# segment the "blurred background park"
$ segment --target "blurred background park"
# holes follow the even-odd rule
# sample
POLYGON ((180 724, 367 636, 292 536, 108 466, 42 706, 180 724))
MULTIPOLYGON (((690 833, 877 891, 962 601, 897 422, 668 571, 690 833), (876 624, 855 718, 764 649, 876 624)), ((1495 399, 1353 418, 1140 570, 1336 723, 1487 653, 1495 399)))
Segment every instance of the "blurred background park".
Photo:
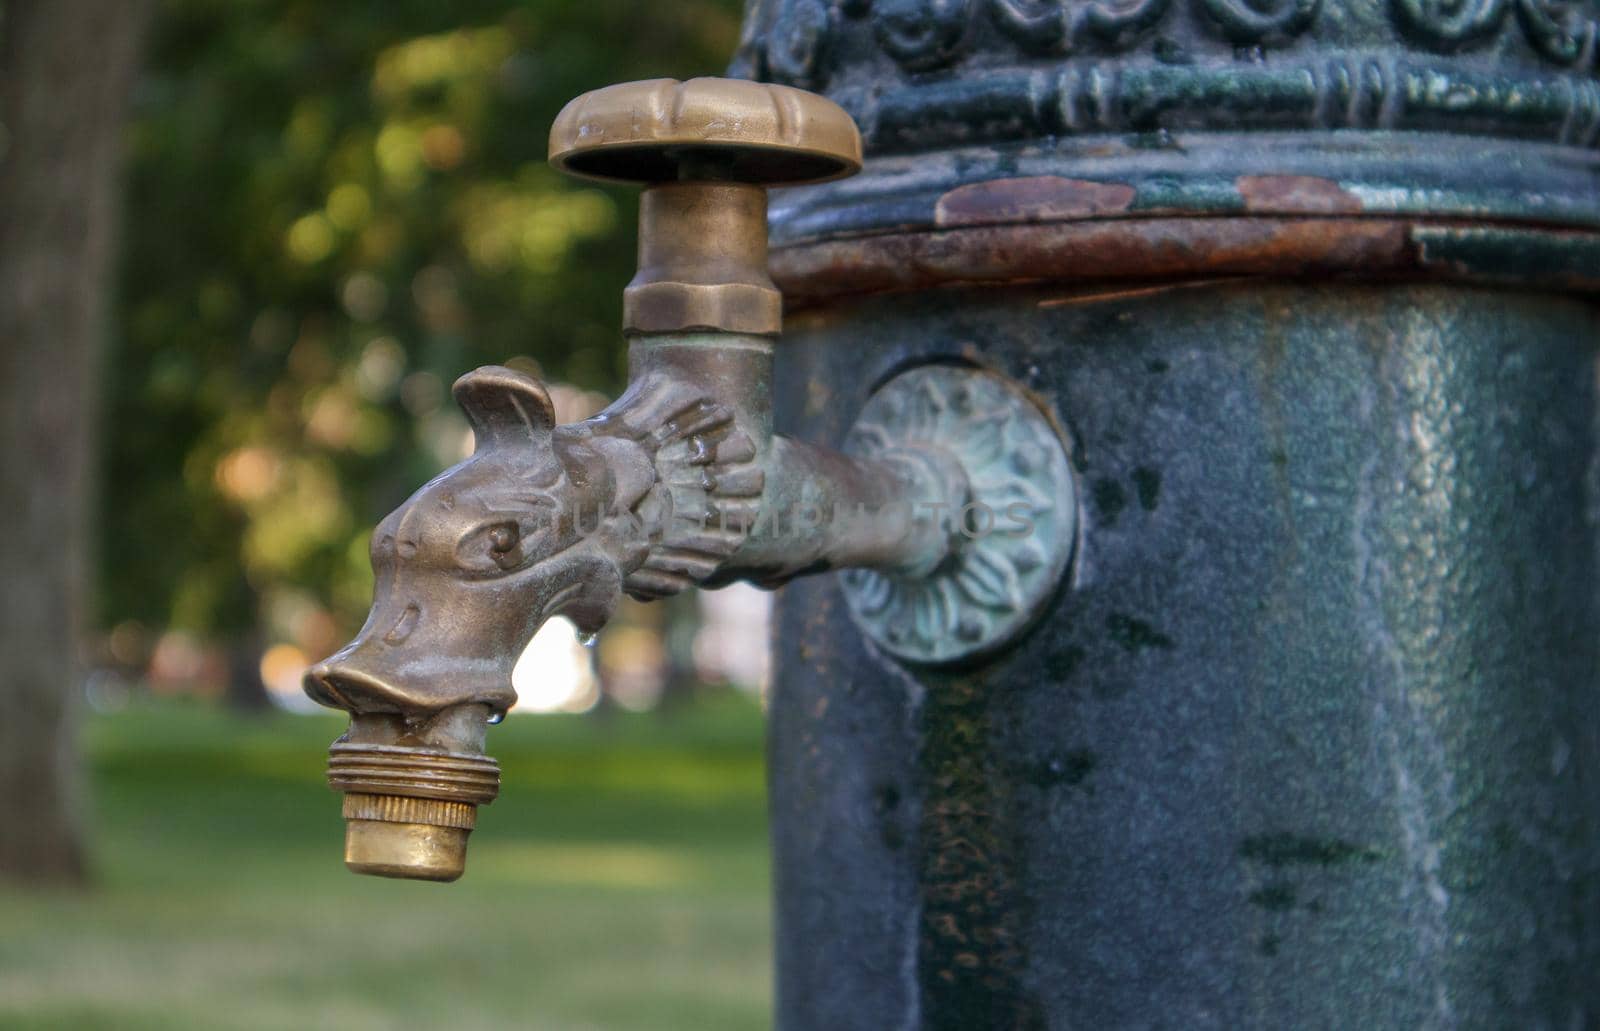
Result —
POLYGON ((303 698, 299 674, 354 633, 370 601, 369 528, 422 482, 471 451, 471 433, 448 395, 453 378, 483 363, 509 364, 548 381, 563 421, 588 416, 621 386, 620 288, 633 273, 634 195, 563 178, 545 165, 547 127, 569 97, 616 80, 718 73, 738 44, 739 0, 456 0, 0 0, 5 109, 0 131, 0 282, 9 412, 4 500, 14 514, 0 576, 6 627, 0 666, 0 745, 9 831, 0 832, 0 1028, 342 1027, 733 1028, 768 1024, 768 883, 761 753, 766 597, 740 588, 627 607, 591 648, 559 621, 543 630, 518 665, 519 709, 490 738, 505 775, 501 798, 481 814, 464 880, 450 887, 359 878, 342 870, 338 798, 322 784, 325 750, 344 722, 303 698), (50 164, 58 124, 62 167, 87 175, 84 220, 28 218, 78 187, 50 164), (76 623, 65 649, 39 631, 63 577, 76 623), (55 269, 63 302, 36 286, 55 269), (55 333, 86 338, 78 354, 55 333))

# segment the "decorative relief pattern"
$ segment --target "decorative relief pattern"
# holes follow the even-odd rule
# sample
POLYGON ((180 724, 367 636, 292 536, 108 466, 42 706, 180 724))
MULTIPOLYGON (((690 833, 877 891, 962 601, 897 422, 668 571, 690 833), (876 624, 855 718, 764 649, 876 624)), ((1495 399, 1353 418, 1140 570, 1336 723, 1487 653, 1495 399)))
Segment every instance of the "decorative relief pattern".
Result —
POLYGON ((990 15, 999 28, 1026 52, 1038 54, 1067 54, 1080 48, 1085 37, 1091 37, 1111 50, 1130 46, 1139 33, 1160 21, 1170 5, 1169 0, 994 0, 990 6, 990 15))
POLYGON ((876 0, 872 14, 873 31, 880 46, 904 68, 915 72, 947 66, 962 53, 962 41, 970 20, 969 0, 876 0))
POLYGON ((1353 0, 752 0, 734 73, 829 91, 861 121, 871 148, 893 150, 942 141, 1025 137, 1033 132, 1142 131, 1165 127, 1192 129, 1370 127, 1474 132, 1586 145, 1591 110, 1600 100, 1600 0, 1383 0, 1388 24, 1350 17, 1341 8, 1353 0), (980 57, 983 71, 952 78, 948 73, 980 57), (1452 56, 1491 51, 1492 61, 1453 61, 1452 56))
POLYGON ((1558 64, 1592 71, 1596 70, 1596 38, 1600 31, 1600 16, 1590 10, 1586 13, 1582 4, 1558 0, 1519 0, 1517 10, 1524 32, 1532 45, 1545 58, 1558 64))
POLYGON ((915 662, 948 662, 991 651, 1010 643, 1030 625, 1055 591, 1072 553, 1076 528, 1075 491, 1063 444, 1039 409, 997 375, 960 368, 928 365, 899 375, 872 396, 846 441, 847 452, 876 459, 942 454, 966 471, 968 504, 959 512, 945 513, 958 550, 933 573, 903 576, 856 568, 840 573, 848 606, 860 626, 891 654, 915 662))
POLYGON ((822 0, 784 0, 784 5, 773 25, 766 52, 766 62, 772 80, 804 88, 814 88, 821 50, 829 28, 829 10, 822 0))
MULTIPOLYGON (((855 22, 867 21, 878 46, 906 71, 919 72, 949 67, 986 45, 976 26, 988 21, 1026 55, 1057 55, 1075 52, 1085 38, 1092 37, 1104 52, 1124 52, 1137 45, 1141 32, 1163 22, 1175 5, 1169 0, 833 0, 753 0, 746 24, 751 32, 734 67, 745 74, 764 70, 773 78, 798 84, 817 75, 827 36, 852 34, 855 22)), ((1564 66, 1594 70, 1600 10, 1594 0, 1392 0, 1392 16, 1400 39, 1414 41, 1429 49, 1450 52, 1485 43, 1504 31, 1514 3, 1526 41, 1541 57, 1564 66)), ((1289 43, 1307 31, 1316 18, 1321 0, 1187 0, 1228 41, 1236 44, 1289 43)))
POLYGON ((1404 26, 1419 35, 1428 43, 1440 49, 1455 50, 1498 33, 1506 17, 1508 5, 1505 0, 1395 0, 1395 8, 1404 26))
POLYGON ((1310 25, 1318 10, 1319 0, 1200 0, 1203 10, 1230 40, 1238 44, 1258 44, 1287 41, 1300 34, 1310 25))

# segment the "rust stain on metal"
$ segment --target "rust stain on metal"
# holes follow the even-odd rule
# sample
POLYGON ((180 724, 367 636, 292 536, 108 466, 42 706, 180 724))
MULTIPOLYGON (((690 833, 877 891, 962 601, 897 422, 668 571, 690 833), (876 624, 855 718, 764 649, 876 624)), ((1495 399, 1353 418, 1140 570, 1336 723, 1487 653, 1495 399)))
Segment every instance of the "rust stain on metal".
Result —
POLYGON ((1345 214, 1362 212, 1362 201, 1333 180, 1318 177, 1297 175, 1246 175, 1235 179, 1235 185, 1247 211, 1254 213, 1281 214, 1345 214))
POLYGON ((1391 273, 1418 270, 1407 219, 1181 217, 1098 220, 968 227, 834 240, 780 249, 772 253, 771 271, 791 307, 798 309, 845 296, 946 287, 1004 284, 1146 282, 1198 277, 1265 275, 1281 276, 1391 273))
POLYGON ((1126 212, 1135 195, 1135 188, 1126 184, 1072 179, 1056 176, 1037 176, 994 180, 957 187, 942 195, 936 204, 935 223, 942 227, 965 226, 1096 217, 1126 212))
POLYGON ((1600 232, 1557 233, 1546 227, 1523 227, 1504 242, 1498 236, 1482 245, 1515 246, 1530 255, 1521 273, 1490 275, 1463 255, 1474 250, 1458 243, 1459 232, 1479 224, 1439 218, 1301 216, 1166 216, 933 228, 798 244, 772 251, 770 268, 791 312, 815 311, 837 299, 882 293, 975 286, 1068 284, 1084 288, 1146 287, 1165 282, 1233 277, 1331 277, 1518 282, 1596 290, 1600 277, 1578 271, 1552 275, 1552 262, 1582 270, 1583 262, 1572 254, 1600 252, 1600 232))

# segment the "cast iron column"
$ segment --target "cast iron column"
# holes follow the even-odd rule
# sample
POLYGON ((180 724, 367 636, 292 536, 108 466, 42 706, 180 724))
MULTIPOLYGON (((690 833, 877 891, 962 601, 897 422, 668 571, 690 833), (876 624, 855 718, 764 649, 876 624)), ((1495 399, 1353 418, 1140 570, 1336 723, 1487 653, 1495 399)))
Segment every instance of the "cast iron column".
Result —
POLYGON ((861 123, 870 157, 861 177, 773 198, 773 273, 791 308, 779 355, 779 426, 838 443, 879 384, 919 363, 978 365, 1024 386, 1056 421, 1074 456, 1079 540, 1063 586, 1036 629, 1011 650, 967 668, 921 668, 891 659, 854 625, 835 576, 796 581, 781 595, 771 745, 778 935, 778 1025, 788 1031, 911 1028, 1586 1028, 1600 1026, 1600 731, 1597 690, 1597 322, 1593 291, 1600 286, 1600 6, 1590 0, 772 0, 753 4, 736 72, 825 92, 861 123))

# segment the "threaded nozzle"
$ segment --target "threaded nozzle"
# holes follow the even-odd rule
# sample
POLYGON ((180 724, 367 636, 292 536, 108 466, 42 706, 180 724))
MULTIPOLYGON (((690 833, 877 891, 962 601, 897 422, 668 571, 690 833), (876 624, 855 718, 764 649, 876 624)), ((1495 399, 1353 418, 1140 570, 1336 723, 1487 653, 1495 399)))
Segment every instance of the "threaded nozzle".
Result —
POLYGON ((385 877, 453 882, 464 872, 468 836, 475 825, 477 805, 490 803, 499 793, 498 762, 487 756, 408 747, 340 741, 330 748, 328 777, 331 788, 344 792, 343 815, 346 822, 345 864, 352 872, 385 877))

